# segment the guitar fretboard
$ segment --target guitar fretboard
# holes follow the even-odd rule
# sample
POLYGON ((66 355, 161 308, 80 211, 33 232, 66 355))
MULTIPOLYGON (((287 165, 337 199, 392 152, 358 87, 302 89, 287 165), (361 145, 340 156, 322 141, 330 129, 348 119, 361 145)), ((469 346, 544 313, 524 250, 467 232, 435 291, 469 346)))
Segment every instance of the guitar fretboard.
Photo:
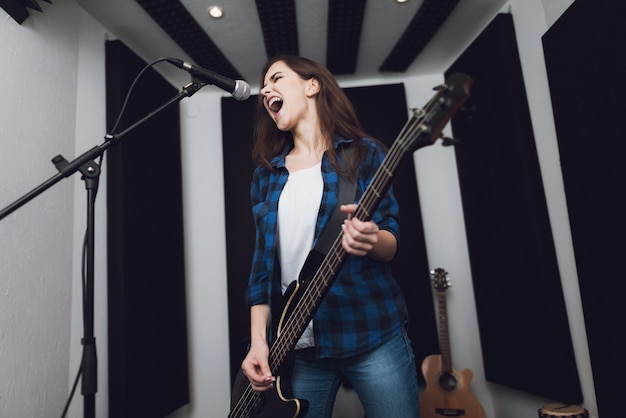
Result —
MULTIPOLYGON (((296 305, 286 322, 281 328, 278 336, 271 348, 270 363, 271 370, 276 370, 280 368, 288 353, 292 350, 326 294, 347 256, 346 252, 342 245, 342 235, 341 230, 310 283, 303 293, 301 299, 296 305)), ((385 193, 389 188, 401 164, 408 154, 409 149, 403 135, 416 135, 414 131, 419 124, 419 118, 413 115, 397 139, 389 150, 385 159, 374 175, 373 179, 358 203, 354 216, 363 221, 369 221, 385 193)))
POLYGON ((451 356, 449 332, 448 325, 447 304, 445 291, 437 291, 438 308, 439 330, 439 343, 442 359, 442 373, 449 374, 452 372, 452 360, 451 356))

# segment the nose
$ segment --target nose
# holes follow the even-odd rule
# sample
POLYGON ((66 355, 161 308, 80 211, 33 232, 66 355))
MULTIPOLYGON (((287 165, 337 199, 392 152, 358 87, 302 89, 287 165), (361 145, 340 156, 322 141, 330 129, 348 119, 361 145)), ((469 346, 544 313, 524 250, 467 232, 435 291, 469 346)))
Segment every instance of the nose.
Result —
POLYGON ((261 95, 266 96, 272 91, 271 85, 272 84, 268 83, 264 85, 260 91, 261 95))

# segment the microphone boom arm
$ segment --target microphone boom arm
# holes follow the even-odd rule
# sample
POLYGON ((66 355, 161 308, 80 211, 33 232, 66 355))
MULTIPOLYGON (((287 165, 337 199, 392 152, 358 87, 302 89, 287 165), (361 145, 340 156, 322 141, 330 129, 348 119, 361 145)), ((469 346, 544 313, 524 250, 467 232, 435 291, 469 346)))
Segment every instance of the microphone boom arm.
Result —
POLYGON ((0 220, 12 213, 28 202, 54 185, 64 178, 68 177, 81 169, 84 165, 90 165, 90 162, 102 155, 110 146, 116 144, 126 134, 155 115, 171 105, 182 100, 184 97, 190 97, 201 88, 207 84, 196 80, 184 86, 181 91, 177 95, 161 106, 118 134, 110 133, 105 135, 105 142, 87 151, 69 162, 60 155, 55 156, 52 160, 59 172, 59 173, 50 178, 0 211, 0 220))

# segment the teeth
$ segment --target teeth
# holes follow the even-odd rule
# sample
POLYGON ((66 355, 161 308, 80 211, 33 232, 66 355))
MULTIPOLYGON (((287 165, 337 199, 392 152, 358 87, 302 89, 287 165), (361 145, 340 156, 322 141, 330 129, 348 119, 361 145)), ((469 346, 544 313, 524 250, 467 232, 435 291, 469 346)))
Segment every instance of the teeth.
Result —
POLYGON ((279 101, 281 101, 281 99, 277 97, 273 97, 269 102, 269 105, 270 107, 275 103, 279 101))

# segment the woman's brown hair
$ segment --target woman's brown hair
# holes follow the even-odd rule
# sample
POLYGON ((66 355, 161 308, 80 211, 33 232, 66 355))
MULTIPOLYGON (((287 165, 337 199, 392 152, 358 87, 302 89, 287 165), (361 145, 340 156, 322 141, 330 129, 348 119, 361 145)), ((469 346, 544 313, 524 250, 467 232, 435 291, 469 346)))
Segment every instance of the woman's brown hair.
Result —
MULTIPOLYGON (((332 142, 339 136, 352 140, 355 147, 354 158, 349 171, 351 175, 356 175, 358 165, 362 154, 361 139, 368 136, 363 130, 351 103, 333 76, 327 68, 307 58, 291 55, 281 55, 268 60, 263 69, 260 81, 261 89, 264 84, 265 75, 271 66, 278 61, 282 61, 292 70, 305 80, 313 78, 317 79, 320 85, 320 90, 317 96, 317 109, 320 120, 320 128, 323 135, 330 143, 327 144, 327 155, 332 165, 338 170, 336 151, 332 142)), ((263 104, 263 96, 259 94, 255 114, 255 134, 252 157, 256 163, 271 168, 270 162, 272 158, 282 152, 285 147, 293 141, 291 133, 280 131, 273 120, 269 117, 263 104)))

